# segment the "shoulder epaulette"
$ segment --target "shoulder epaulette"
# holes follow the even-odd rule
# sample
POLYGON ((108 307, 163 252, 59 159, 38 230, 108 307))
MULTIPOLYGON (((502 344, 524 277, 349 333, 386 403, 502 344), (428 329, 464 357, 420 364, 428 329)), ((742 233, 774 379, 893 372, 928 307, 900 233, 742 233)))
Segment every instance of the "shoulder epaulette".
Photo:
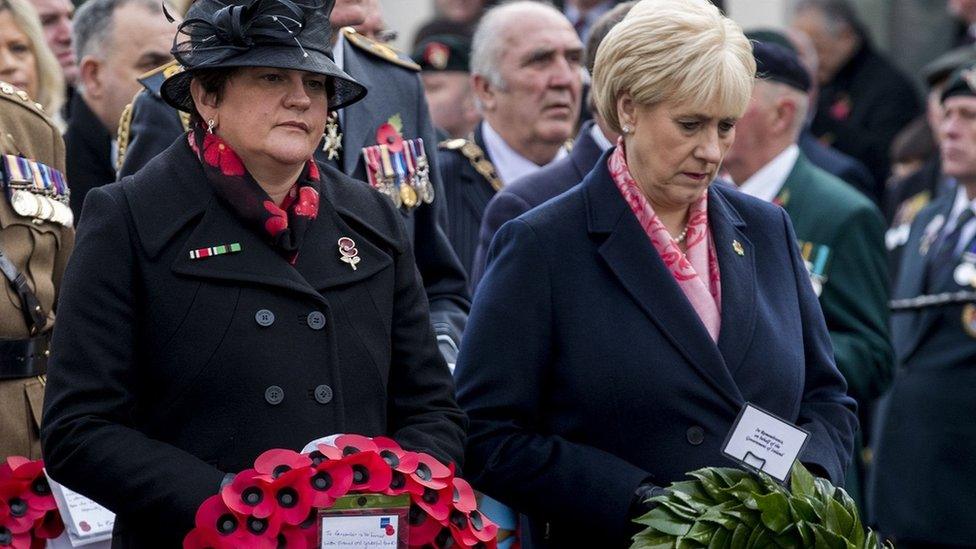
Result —
POLYGON ((450 139, 440 143, 439 147, 449 150, 457 150, 469 161, 472 166, 492 187, 497 192, 503 188, 503 184, 499 178, 493 165, 487 158, 482 148, 475 143, 473 139, 459 139, 450 139))
POLYGON ((161 97, 161 88, 164 81, 174 74, 182 72, 183 68, 177 61, 174 60, 155 68, 141 75, 137 79, 146 90, 158 97, 161 97))
POLYGON ((143 93, 143 90, 139 90, 133 98, 131 102, 126 105, 121 115, 117 132, 117 144, 116 167, 116 171, 121 170, 126 154, 128 145, 132 116, 133 106, 139 93, 143 93))
POLYGON ((373 40, 359 33, 353 27, 343 27, 341 31, 346 40, 350 42, 355 47, 389 62, 410 70, 419 72, 421 67, 408 58, 402 56, 395 50, 389 46, 373 40))
POLYGON ((24 91, 4 81, 0 81, 0 98, 7 100, 15 104, 19 104, 26 109, 39 114, 53 126, 55 125, 50 119, 40 103, 33 101, 29 95, 24 91))

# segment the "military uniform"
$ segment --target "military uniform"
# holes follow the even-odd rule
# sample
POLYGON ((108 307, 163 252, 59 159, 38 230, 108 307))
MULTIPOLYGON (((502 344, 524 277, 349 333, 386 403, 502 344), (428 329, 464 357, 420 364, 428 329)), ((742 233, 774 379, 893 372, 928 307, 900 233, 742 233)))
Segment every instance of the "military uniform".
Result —
POLYGON ((0 281, 4 289, 0 293, 0 458, 12 455, 22 455, 33 459, 40 458, 38 431, 40 420, 48 352, 48 336, 55 319, 55 305, 63 272, 74 243, 71 212, 67 204, 68 198, 62 174, 65 168, 65 148, 57 127, 26 94, 5 83, 0 83, 0 124, 3 136, 0 140, 3 176, 0 185, 0 281))
MULTIPOLYGON (((885 254, 882 244, 885 226, 879 211, 867 198, 835 177, 817 168, 801 155, 786 180, 775 201, 783 206, 793 222, 799 245, 821 305, 833 347, 835 362, 848 384, 848 394, 858 401, 861 426, 870 424, 871 405, 889 386, 893 369, 893 350, 888 328, 889 317, 887 304, 889 283, 885 254)), ((871 454, 864 452, 864 431, 856 441, 854 463, 848 470, 844 486, 863 505, 865 458, 871 454)))
MULTIPOLYGON (((489 201, 508 183, 499 174, 484 139, 485 125, 483 121, 467 139, 453 139, 442 142, 437 150, 445 183, 448 218, 448 236, 467 273, 472 273, 476 256, 482 219, 489 201)), ((567 153, 572 149, 572 141, 568 141, 563 150, 567 153)), ((554 160, 565 155, 561 151, 554 160)))
POLYGON ((175 60, 140 76, 139 81, 143 88, 138 91, 131 102, 124 110, 119 124, 118 139, 118 162, 119 178, 130 175, 146 164, 151 158, 169 146, 176 137, 187 129, 189 124, 189 115, 171 108, 163 100, 160 93, 161 86, 167 77, 182 69, 175 60))
MULTIPOLYGON (((338 45, 342 50, 343 69, 370 91, 364 99, 342 110, 339 120, 330 122, 331 139, 324 139, 316 155, 317 160, 335 165, 354 178, 364 181, 369 179, 362 149, 378 144, 377 129, 391 122, 397 122, 399 135, 405 140, 422 139, 428 161, 428 174, 432 196, 431 203, 399 204, 402 217, 413 242, 416 259, 430 304, 431 321, 446 358, 453 363, 470 306, 465 275, 447 239, 445 230, 447 215, 443 189, 434 148, 437 141, 428 113, 416 64, 385 46, 367 39, 348 26, 341 31, 343 38, 338 45)), ((127 122, 124 115, 120 134, 129 133, 124 150, 120 143, 121 177, 138 171, 148 160, 161 152, 181 134, 184 128, 177 123, 177 111, 165 105, 159 95, 160 79, 150 74, 142 79, 147 89, 138 94, 127 122)))

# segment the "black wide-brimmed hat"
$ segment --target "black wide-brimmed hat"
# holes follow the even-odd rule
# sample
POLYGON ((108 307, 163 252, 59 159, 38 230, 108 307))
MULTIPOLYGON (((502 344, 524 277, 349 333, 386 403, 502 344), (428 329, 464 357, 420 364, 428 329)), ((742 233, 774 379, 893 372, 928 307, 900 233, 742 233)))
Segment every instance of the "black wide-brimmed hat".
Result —
POLYGON ((332 32, 329 19, 335 0, 196 0, 178 29, 171 52, 185 70, 170 77, 163 84, 161 93, 166 102, 180 110, 191 113, 196 112, 190 92, 190 84, 194 72, 209 69, 240 67, 267 67, 305 71, 328 76, 333 84, 329 99, 329 108, 336 109, 352 104, 366 95, 366 88, 336 66, 331 56, 332 32))

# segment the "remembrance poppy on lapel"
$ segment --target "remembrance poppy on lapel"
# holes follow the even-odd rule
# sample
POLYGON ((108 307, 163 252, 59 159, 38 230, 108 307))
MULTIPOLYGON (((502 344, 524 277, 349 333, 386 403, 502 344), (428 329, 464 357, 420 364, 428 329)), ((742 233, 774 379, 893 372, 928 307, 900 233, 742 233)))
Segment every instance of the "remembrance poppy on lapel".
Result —
POLYGON ((203 144, 204 151, 203 156, 204 160, 210 165, 219 168, 224 175, 231 176, 243 176, 245 173, 245 168, 243 163, 239 156, 219 137, 210 133, 204 135, 203 144))
POLYGON ((399 131, 389 122, 383 124, 377 129, 376 136, 376 140, 378 144, 386 146, 390 151, 399 152, 403 150, 403 138, 399 131))

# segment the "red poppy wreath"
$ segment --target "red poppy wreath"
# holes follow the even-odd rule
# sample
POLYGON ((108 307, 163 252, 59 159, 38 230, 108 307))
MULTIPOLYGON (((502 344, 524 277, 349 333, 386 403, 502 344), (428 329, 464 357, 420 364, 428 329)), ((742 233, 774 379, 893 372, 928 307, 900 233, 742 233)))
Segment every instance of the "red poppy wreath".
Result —
POLYGON ((478 511, 474 491, 466 481, 454 475, 454 470, 429 455, 405 450, 390 438, 340 434, 331 444, 317 444, 315 450, 305 453, 279 449, 269 450, 257 458, 253 468, 240 473, 216 495, 206 499, 196 513, 195 527, 184 539, 184 549, 265 548, 313 549, 319 544, 317 518, 319 510, 328 509, 341 497, 351 495, 409 496, 408 547, 433 548, 461 547, 494 549, 498 527, 478 511))
POLYGON ((0 547, 16 549, 31 549, 45 546, 45 540, 56 538, 63 532, 64 527, 44 471, 43 460, 32 461, 23 457, 13 456, 0 463, 0 547))

